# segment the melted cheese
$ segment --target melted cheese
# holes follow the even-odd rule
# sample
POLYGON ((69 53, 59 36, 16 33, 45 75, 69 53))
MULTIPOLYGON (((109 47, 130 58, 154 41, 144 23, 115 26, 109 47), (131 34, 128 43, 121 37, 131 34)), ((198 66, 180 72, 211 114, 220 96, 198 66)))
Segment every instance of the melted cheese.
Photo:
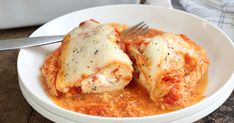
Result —
MULTIPOLYGON (((126 54, 120 49, 116 43, 117 38, 114 28, 108 25, 101 25, 97 23, 91 21, 87 21, 81 26, 73 30, 69 33, 70 39, 69 41, 64 43, 65 47, 62 52, 60 60, 61 62, 61 69, 59 72, 56 84, 58 90, 65 92, 69 89, 67 88, 75 85, 76 86, 82 86, 82 91, 85 92, 100 92, 107 90, 112 90, 116 89, 115 84, 109 85, 115 81, 108 78, 115 78, 117 77, 112 77, 111 73, 104 75, 98 74, 99 70, 109 66, 110 64, 114 64, 114 67, 110 67, 110 72, 118 67, 125 70, 127 76, 131 78, 132 68, 132 64, 130 60, 126 54), (87 83, 90 83, 90 78, 97 74, 96 79, 97 77, 98 81, 95 85, 95 90, 93 86, 87 86, 87 83), (108 89, 98 88, 99 87, 109 87, 108 89), (121 67, 122 64, 125 65, 129 67, 121 67)), ((123 80, 118 83, 123 83, 121 87, 118 87, 118 89, 123 88, 131 80, 123 80)))
MULTIPOLYGON (((143 85, 148 89, 146 90, 152 91, 150 90, 154 89, 156 83, 157 75, 160 71, 160 68, 157 66, 161 63, 162 63, 167 56, 168 52, 168 49, 167 44, 161 36, 155 36, 157 37, 147 39, 146 41, 150 43, 145 47, 145 48, 142 54, 146 61, 146 65, 142 66, 142 71, 143 69, 144 73, 147 73, 146 80, 147 81, 151 81, 143 85)), ((140 79, 145 75, 141 74, 140 77, 140 79)), ((142 80, 141 80, 142 82, 144 81, 142 80)))

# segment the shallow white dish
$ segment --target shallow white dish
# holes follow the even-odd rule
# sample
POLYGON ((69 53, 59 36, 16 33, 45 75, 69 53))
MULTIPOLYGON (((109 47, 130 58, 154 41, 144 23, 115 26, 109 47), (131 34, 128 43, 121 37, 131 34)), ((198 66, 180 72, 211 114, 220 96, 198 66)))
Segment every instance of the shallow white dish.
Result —
MULTIPOLYGON (((24 88, 21 84, 22 83, 20 79, 19 82, 19 83, 21 91, 23 95, 29 104, 37 111, 45 117, 57 123, 74 123, 76 122, 67 119, 63 117, 58 116, 45 109, 36 103, 26 92, 24 88)), ((226 99, 230 96, 230 92, 232 92, 232 91, 231 87, 230 89, 226 91, 229 92, 224 95, 214 103, 208 107, 202 110, 201 111, 184 118, 170 122, 171 123, 188 123, 193 122, 203 117, 212 112, 218 107, 223 104, 226 99)))
MULTIPOLYGON (((60 44, 47 45, 47 46, 24 49, 20 51, 18 58, 18 71, 19 77, 22 81, 21 83, 24 88, 26 93, 41 107, 50 111, 60 117, 65 117, 70 120, 80 122, 98 122, 102 123, 109 122, 154 122, 158 121, 163 122, 169 122, 178 120, 190 116, 195 113, 200 112, 220 99, 223 95, 231 92, 227 92, 227 90, 233 90, 234 86, 234 77, 233 73, 234 67, 234 47, 230 38, 220 30, 206 21, 195 16, 176 10, 146 5, 118 5, 116 6, 106 6, 87 9, 71 13, 58 18, 49 22, 41 27, 32 34, 31 37, 35 36, 52 35, 66 34, 73 28, 78 25, 82 21, 92 18, 102 22, 117 22, 132 25, 140 21, 144 21, 151 27, 166 31, 185 34, 192 38, 197 43, 206 49, 211 62, 209 69, 209 77, 208 88, 205 95, 206 97, 200 102, 184 109, 173 112, 164 114, 145 117, 131 118, 112 118, 92 116, 73 112, 59 107, 50 100, 41 86, 40 79, 40 68, 47 54, 53 51, 60 44)), ((217 108, 213 106, 213 110, 217 108)))
POLYGON ((20 79, 19 82, 20 89, 24 97, 31 106, 38 112, 43 116, 57 123, 75 123, 71 121, 64 118, 58 116, 54 114, 39 106, 35 101, 30 98, 30 97, 26 92, 24 88, 21 84, 22 83, 20 79))

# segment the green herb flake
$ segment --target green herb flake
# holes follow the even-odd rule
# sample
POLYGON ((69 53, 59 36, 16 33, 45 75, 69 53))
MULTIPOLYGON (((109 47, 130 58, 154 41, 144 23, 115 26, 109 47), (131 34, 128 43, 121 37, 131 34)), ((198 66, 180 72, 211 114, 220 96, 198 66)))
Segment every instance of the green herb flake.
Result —
POLYGON ((96 91, 97 87, 95 86, 93 86, 92 89, 94 91, 96 91))

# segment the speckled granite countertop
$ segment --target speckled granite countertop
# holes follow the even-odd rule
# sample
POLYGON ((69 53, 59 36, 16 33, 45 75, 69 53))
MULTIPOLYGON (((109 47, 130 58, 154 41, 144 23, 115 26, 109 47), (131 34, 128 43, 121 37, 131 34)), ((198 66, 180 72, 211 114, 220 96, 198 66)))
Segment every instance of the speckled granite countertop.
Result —
MULTIPOLYGON (((17 60, 18 50, 15 50, 11 51, 0 51, 0 116, 0 123, 27 123, 25 122, 32 123, 47 123, 52 122, 45 118, 32 108, 26 101, 20 91, 18 83, 17 68, 16 69, 17 64, 17 60)), ((197 123, 234 123, 234 92, 232 92, 232 94, 226 102, 214 112, 202 119, 196 122, 197 123)), ((23 28, 7 30, 0 30, 0 39, 6 39, 15 38, 26 37, 39 27, 26 27, 28 28, 23 28)))

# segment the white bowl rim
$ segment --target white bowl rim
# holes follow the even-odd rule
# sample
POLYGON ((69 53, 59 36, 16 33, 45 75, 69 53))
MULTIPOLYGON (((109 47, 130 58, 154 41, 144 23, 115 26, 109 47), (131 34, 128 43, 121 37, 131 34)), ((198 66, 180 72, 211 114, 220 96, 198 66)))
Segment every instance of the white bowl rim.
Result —
MULTIPOLYGON (((27 98, 29 98, 32 102, 33 100, 34 105, 36 105, 45 111, 46 111, 58 117, 64 119, 62 120, 72 121, 70 122, 75 122, 74 120, 68 119, 65 117, 57 116, 59 115, 52 113, 54 112, 49 111, 43 107, 42 107, 35 101, 29 96, 31 95, 28 95, 24 88, 24 85, 23 87, 22 82, 19 82, 19 84, 21 91, 23 91, 22 93, 26 94, 22 96, 27 96, 27 98)), ((219 103, 218 106, 219 105, 220 105, 224 102, 226 101, 222 99, 225 98, 226 100, 230 95, 232 93, 227 93, 226 92, 225 97, 224 96, 220 98, 217 100, 218 102, 214 102, 214 103, 207 107, 208 108, 212 107, 213 106, 218 104, 216 103, 219 103), (219 102, 221 102, 220 104, 219 102)), ((208 110, 206 109, 203 110, 198 112, 194 113, 196 114, 191 114, 193 115, 188 117, 193 117, 193 116, 198 114, 204 111, 204 110, 208 110)), ((179 120, 185 120, 183 119, 175 119, 177 120, 172 122, 174 123, 177 122, 179 120)), ((211 113, 212 112, 216 109, 212 109, 211 113)), ((232 89, 230 88, 228 91, 229 91, 232 89)), ((20 78, 19 81, 21 81, 20 78)), ((204 115, 203 117, 205 117, 204 115)), ((49 118, 48 116, 47 118, 49 118)), ((187 118, 186 116, 185 118, 187 118)))
MULTIPOLYGON (((234 87, 230 86, 234 80, 234 73, 232 73, 232 74, 225 84, 221 87, 215 92, 211 95, 205 99, 195 104, 185 108, 171 112, 162 114, 148 116, 140 117, 123 117, 119 118, 113 117, 103 117, 90 115, 84 114, 78 113, 80 112, 75 112, 62 108, 58 106, 56 107, 52 105, 48 105, 44 100, 42 100, 33 93, 32 93, 35 97, 49 106, 51 106, 54 108, 60 109, 61 110, 66 113, 69 113, 82 116, 86 118, 92 118, 106 120, 135 120, 145 118, 143 119, 154 118, 164 117, 176 114, 179 112, 184 111, 190 110, 201 105, 215 97, 217 94, 218 93, 224 90, 228 87, 232 87, 232 90, 234 87)), ((141 5, 127 4, 123 4, 121 5, 110 5, 94 7, 89 8, 72 12, 59 17, 52 20, 48 22, 40 27, 29 36, 30 37, 34 37, 35 32, 40 29, 41 29, 54 21, 55 21, 66 16, 74 13, 79 12, 85 11, 90 9, 94 9, 106 7, 126 7, 130 6, 141 7, 150 7, 154 8, 163 9, 171 11, 173 11, 190 16, 194 18, 194 19, 198 19, 199 21, 207 23, 209 25, 210 25, 217 30, 228 39, 229 43, 234 47, 234 44, 228 35, 223 31, 217 27, 213 24, 204 19, 201 18, 195 15, 190 14, 183 11, 174 9, 161 7, 152 5, 141 5)), ((22 54, 23 51, 27 49, 21 49, 18 56, 17 65, 17 69, 19 77, 21 77, 21 73, 20 75, 18 64, 19 64, 19 58, 22 54)), ((23 78, 21 78, 23 84, 23 78)), ((26 88, 29 90, 31 89, 26 88)))

